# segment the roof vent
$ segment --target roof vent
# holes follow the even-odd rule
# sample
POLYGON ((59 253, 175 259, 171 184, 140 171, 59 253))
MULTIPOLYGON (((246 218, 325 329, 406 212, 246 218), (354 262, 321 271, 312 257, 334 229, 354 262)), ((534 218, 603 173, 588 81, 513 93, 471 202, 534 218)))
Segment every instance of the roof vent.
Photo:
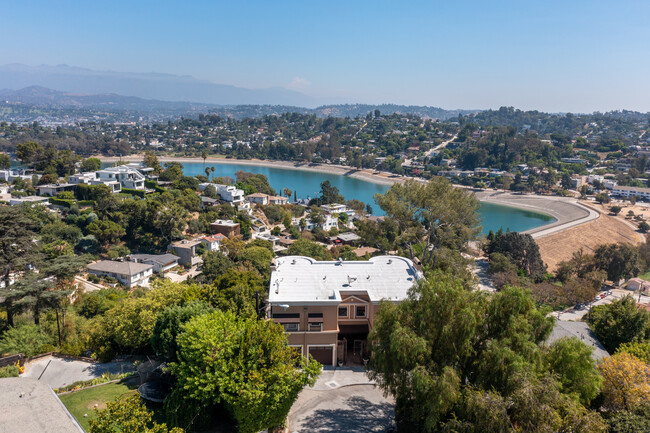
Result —
POLYGON ((291 263, 293 264, 291 265, 295 265, 296 264, 296 260, 294 258, 291 263))
POLYGON ((348 283, 349 285, 353 282, 357 280, 357 277, 352 276, 348 275, 348 283))
POLYGON ((387 264, 392 264, 392 259, 388 259, 387 264))

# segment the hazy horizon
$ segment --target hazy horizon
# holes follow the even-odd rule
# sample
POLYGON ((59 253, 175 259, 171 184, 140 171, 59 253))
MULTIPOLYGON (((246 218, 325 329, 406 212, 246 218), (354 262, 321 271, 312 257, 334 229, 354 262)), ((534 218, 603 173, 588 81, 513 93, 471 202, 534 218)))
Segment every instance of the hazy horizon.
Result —
POLYGON ((511 106, 525 110, 586 113, 624 109, 650 112, 650 89, 646 73, 650 64, 650 28, 647 24, 650 3, 638 1, 603 2, 582 0, 571 2, 549 1, 528 6, 514 1, 482 2, 477 0, 461 2, 403 2, 398 5, 387 2, 329 2, 321 5, 308 2, 193 2, 189 4, 170 1, 128 3, 119 1, 109 3, 45 2, 16 3, 6 8, 0 34, 9 43, 0 47, 2 64, 49 65, 62 64, 99 71, 170 74, 249 89, 285 88, 328 103, 393 104, 432 106, 448 109, 484 109, 511 106))

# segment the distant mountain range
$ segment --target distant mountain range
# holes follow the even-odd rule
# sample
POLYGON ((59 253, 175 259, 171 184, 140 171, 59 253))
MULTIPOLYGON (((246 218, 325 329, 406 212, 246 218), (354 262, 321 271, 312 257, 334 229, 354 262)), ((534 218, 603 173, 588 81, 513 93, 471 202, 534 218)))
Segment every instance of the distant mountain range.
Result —
MULTIPOLYGON (((91 112, 107 112, 116 113, 123 112, 147 114, 157 113, 156 119, 184 116, 195 116, 201 113, 212 114, 240 119, 246 117, 254 118, 266 115, 277 115, 290 112, 315 115, 319 117, 349 117, 364 116, 368 113, 377 110, 384 114, 400 113, 440 119, 445 119, 478 112, 478 110, 446 110, 436 107, 395 105, 391 104, 376 105, 360 104, 325 105, 314 108, 309 108, 287 105, 237 105, 223 106, 193 102, 180 102, 146 99, 134 96, 124 96, 112 93, 92 94, 59 91, 40 86, 30 86, 18 90, 0 89, 0 103, 9 104, 19 104, 26 107, 36 107, 39 115, 44 115, 43 109, 56 109, 56 115, 60 115, 61 110, 74 109, 78 115, 80 110, 87 110, 91 112)), ((29 110, 25 116, 24 109, 21 120, 29 116, 29 110)))
POLYGON ((256 104, 272 104, 314 107, 323 102, 298 92, 283 88, 250 89, 210 82, 187 76, 153 73, 136 73, 105 71, 99 71, 65 65, 49 66, 50 65, 32 66, 18 64, 0 65, 0 88, 17 89, 33 86, 38 86, 78 94, 109 94, 126 95, 161 101, 189 101, 197 103, 223 105, 256 104))

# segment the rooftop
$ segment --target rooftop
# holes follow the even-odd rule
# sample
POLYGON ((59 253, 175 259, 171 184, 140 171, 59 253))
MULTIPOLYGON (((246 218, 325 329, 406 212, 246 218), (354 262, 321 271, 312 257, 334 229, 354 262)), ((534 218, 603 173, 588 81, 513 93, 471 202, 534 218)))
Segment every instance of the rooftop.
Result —
POLYGON ((152 268, 154 266, 152 265, 127 261, 119 261, 104 260, 90 264, 86 267, 90 270, 101 272, 108 272, 126 275, 134 275, 136 274, 152 268))
POLYGON ((231 220, 217 220, 211 224, 213 225, 232 226, 234 227, 235 226, 239 225, 239 223, 236 223, 231 220))
POLYGON ((19 378, 5 378, 0 380, 0 431, 7 433, 82 433, 85 432, 74 419, 48 385, 35 379, 21 377, 19 378))
POLYGON ((422 275, 409 259, 396 256, 380 256, 372 258, 368 261, 321 261, 301 256, 289 256, 276 259, 276 268, 272 273, 269 294, 269 301, 273 306, 284 303, 305 304, 340 303, 342 294, 351 293, 366 292, 372 302, 377 302, 382 299, 399 300, 405 299, 409 290, 422 275))
POLYGON ((171 254, 162 254, 158 255, 146 254, 131 254, 130 257, 132 260, 145 261, 149 261, 163 265, 166 265, 175 261, 179 259, 179 257, 175 255, 171 254))
POLYGON ((196 239, 192 239, 194 240, 181 240, 170 243, 170 247, 175 248, 188 248, 201 244, 201 241, 196 239))

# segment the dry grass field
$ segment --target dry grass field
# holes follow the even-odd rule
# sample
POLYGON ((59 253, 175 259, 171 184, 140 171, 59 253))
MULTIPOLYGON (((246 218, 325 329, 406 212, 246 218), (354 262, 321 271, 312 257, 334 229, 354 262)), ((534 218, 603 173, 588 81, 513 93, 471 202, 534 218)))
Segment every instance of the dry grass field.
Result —
POLYGON ((540 248, 540 253, 550 272, 554 271, 558 263, 571 258, 572 254, 582 247, 587 252, 591 252, 601 244, 624 242, 638 244, 642 242, 642 238, 639 233, 622 221, 622 217, 615 217, 602 213, 602 209, 598 209, 601 213, 600 218, 594 221, 571 228, 536 240, 540 248))

